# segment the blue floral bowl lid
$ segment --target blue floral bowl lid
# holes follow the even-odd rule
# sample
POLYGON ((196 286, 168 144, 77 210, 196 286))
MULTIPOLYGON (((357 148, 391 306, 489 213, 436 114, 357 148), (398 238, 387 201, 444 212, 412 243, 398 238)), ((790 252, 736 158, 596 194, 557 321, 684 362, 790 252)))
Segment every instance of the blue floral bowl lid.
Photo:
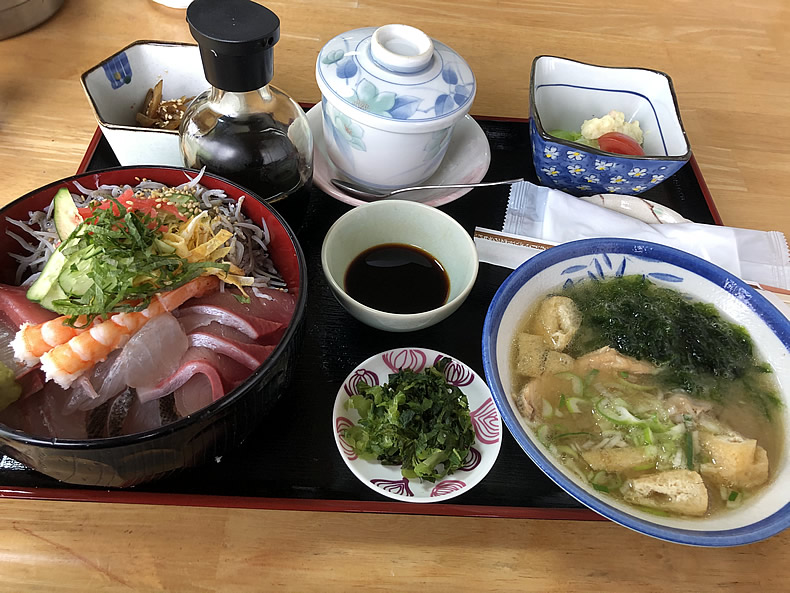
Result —
POLYGON ((395 24, 351 30, 335 37, 322 48, 316 63, 316 78, 323 97, 344 114, 362 123, 382 129, 401 132, 426 132, 447 127, 469 112, 476 90, 476 83, 472 71, 464 59, 449 47, 410 26, 395 24))

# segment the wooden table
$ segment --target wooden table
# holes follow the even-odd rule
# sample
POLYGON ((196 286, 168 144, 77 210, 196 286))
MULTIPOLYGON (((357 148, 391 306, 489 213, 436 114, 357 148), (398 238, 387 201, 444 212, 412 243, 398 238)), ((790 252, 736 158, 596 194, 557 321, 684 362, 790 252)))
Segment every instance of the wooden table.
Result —
MULTIPOLYGON (((60 502, 0 499, 0 591, 309 591, 433 589, 443 591, 564 591, 740 590, 785 591, 790 577, 790 532, 751 546, 719 550, 689 548, 656 541, 605 521, 563 521, 437 517, 60 502)), ((790 125, 790 11, 785 0, 718 2, 714 0, 670 0, 663 2, 577 0, 549 3, 534 0, 416 1, 291 0, 267 3, 282 19, 282 38, 276 49, 275 83, 300 101, 313 102, 320 98, 313 72, 316 53, 333 35, 357 27, 402 22, 417 26, 465 56, 478 77, 479 90, 472 113, 527 118, 529 70, 534 55, 555 54, 600 64, 642 66, 667 71, 673 78, 685 126, 697 160, 725 224, 789 233, 790 125)), ((36 30, 0 42, 0 164, 3 174, 1 204, 41 185, 74 173, 97 126, 79 83, 80 74, 135 39, 191 41, 182 11, 166 8, 147 0, 67 0, 61 12, 36 30)))

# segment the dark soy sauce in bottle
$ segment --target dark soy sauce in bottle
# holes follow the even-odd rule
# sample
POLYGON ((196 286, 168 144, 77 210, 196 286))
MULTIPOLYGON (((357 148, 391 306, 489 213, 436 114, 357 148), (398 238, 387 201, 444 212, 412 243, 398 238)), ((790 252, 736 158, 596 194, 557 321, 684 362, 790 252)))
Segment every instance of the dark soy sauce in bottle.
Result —
POLYGON ((357 301, 376 310, 401 314, 419 313, 437 308, 446 303, 449 295, 449 279, 443 266, 437 259, 423 250, 411 245, 390 243, 375 246, 364 251, 353 260, 346 273, 344 283, 346 292, 357 301))
POLYGON ((195 168, 205 167, 210 172, 230 179, 257 194, 280 212, 292 226, 298 228, 302 223, 312 184, 312 136, 304 111, 287 94, 269 84, 273 76, 273 48, 279 39, 279 18, 268 9, 250 0, 194 0, 186 11, 191 34, 198 42, 205 75, 212 87, 198 96, 187 108, 179 131, 182 154, 186 165, 195 168))

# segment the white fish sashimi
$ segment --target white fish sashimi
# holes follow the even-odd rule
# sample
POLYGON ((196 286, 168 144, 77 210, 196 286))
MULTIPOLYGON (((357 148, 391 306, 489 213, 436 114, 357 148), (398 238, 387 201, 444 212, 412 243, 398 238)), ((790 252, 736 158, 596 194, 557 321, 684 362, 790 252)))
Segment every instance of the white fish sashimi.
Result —
POLYGON ((112 397, 128 386, 137 388, 154 385, 177 369, 180 361, 188 346, 188 339, 177 320, 168 312, 156 317, 143 326, 126 344, 112 366, 108 371, 97 390, 101 397, 106 398, 112 397))

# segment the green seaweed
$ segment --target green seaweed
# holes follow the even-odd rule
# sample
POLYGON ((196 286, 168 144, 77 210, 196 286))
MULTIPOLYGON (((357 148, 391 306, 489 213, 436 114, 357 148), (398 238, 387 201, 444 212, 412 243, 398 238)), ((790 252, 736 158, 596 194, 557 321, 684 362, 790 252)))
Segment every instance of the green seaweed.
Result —
POLYGON ((644 276, 634 275, 579 283, 566 289, 566 295, 574 300, 583 315, 582 327, 567 350, 574 357, 608 345, 637 360, 649 361, 662 369, 658 377, 669 388, 679 387, 697 397, 722 402, 731 394, 747 392, 763 414, 770 418, 771 411, 782 404, 775 391, 760 375, 773 372, 769 366, 756 360, 753 343, 746 329, 723 318, 712 304, 693 301, 678 291, 658 286, 644 276))

